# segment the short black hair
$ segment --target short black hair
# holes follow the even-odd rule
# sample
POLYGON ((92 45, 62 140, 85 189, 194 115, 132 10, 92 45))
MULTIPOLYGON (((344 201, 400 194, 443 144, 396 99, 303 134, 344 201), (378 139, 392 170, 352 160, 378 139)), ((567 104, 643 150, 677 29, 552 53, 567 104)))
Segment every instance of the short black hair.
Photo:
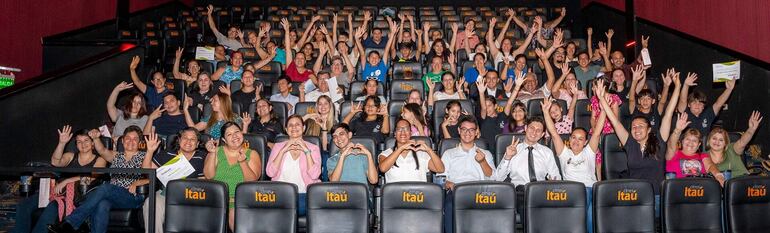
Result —
POLYGON ((180 100, 179 99, 176 95, 176 94, 173 90, 169 90, 167 91, 163 94, 162 99, 166 99, 164 98, 168 96, 173 96, 176 100, 180 100))
POLYGON ((458 126, 465 122, 469 122, 474 124, 474 125, 478 126, 477 122, 475 118, 475 117, 468 115, 463 115, 459 118, 458 122, 458 126))
POLYGON ((348 124, 344 123, 340 123, 336 125, 335 125, 332 127, 330 132, 333 133, 338 129, 343 129, 347 132, 351 132, 350 126, 348 124))
POLYGON ((538 122, 544 126, 545 126, 545 124, 543 118, 539 116, 533 116, 528 119, 527 120, 526 125, 528 125, 534 122, 538 122))
POLYGON ((276 81, 276 83, 277 83, 282 80, 284 80, 288 83, 290 84, 291 83, 291 79, 288 77, 290 76, 288 76, 284 74, 285 75, 281 75, 276 81))

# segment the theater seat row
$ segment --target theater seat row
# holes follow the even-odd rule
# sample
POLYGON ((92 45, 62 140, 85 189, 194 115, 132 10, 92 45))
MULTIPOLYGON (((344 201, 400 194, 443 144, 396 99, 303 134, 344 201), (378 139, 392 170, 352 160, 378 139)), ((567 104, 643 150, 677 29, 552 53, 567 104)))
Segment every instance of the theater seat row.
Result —
MULTIPOLYGON (((524 203, 516 203, 514 186, 510 183, 480 181, 458 184, 453 193, 454 232, 514 232, 516 227, 516 205, 524 205, 523 222, 524 232, 586 232, 586 192, 583 183, 564 181, 550 181, 534 182, 526 185, 524 203)), ((722 232, 722 207, 725 213, 724 221, 727 232, 766 232, 770 227, 770 199, 766 192, 770 177, 743 177, 728 181, 724 191, 724 203, 719 185, 714 179, 694 178, 666 180, 662 185, 661 223, 664 232, 722 232)), ((594 232, 656 232, 653 186, 649 182, 637 180, 613 180, 595 183, 593 191, 594 232)), ((206 180, 177 180, 169 183, 166 207, 166 221, 164 226, 165 232, 227 232, 227 186, 222 182, 206 180)), ((313 184, 308 187, 307 200, 307 232, 370 232, 370 195, 365 184, 338 182, 313 184)), ((235 232, 297 232, 297 189, 293 184, 263 181, 242 183, 236 188, 235 207, 235 232)), ((438 186, 430 183, 404 182, 384 185, 383 192, 381 223, 381 232, 443 232, 444 191, 438 186)))

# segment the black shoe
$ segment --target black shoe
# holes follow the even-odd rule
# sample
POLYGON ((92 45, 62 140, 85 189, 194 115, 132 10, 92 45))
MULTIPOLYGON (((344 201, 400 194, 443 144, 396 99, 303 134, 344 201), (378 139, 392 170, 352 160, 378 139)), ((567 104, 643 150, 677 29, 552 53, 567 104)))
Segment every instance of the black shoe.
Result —
POLYGON ((75 229, 67 222, 66 221, 56 224, 52 224, 48 225, 48 229, 49 233, 75 233, 75 229))

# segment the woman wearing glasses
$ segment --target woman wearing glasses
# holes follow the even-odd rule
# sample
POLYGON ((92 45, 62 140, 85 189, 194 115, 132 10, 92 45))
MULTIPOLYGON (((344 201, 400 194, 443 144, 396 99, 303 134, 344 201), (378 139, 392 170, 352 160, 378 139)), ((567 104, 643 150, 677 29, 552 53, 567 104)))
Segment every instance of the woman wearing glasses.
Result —
POLYGON ((426 172, 440 173, 444 172, 444 165, 438 155, 423 141, 412 140, 412 127, 406 119, 398 119, 395 129, 395 136, 396 142, 393 148, 390 148, 382 152, 379 156, 379 170, 385 174, 386 183, 405 181, 420 181, 427 182, 426 172))

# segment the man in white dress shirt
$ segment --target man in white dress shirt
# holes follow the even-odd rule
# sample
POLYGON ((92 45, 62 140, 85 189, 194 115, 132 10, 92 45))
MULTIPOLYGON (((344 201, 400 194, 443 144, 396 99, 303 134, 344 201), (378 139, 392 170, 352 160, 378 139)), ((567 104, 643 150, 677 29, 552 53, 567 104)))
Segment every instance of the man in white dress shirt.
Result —
POLYGON ((445 167, 445 173, 441 174, 446 176, 445 189, 447 189, 444 205, 444 214, 445 232, 452 232, 453 223, 452 210, 452 204, 453 190, 456 184, 469 181, 488 180, 494 179, 494 167, 492 154, 487 150, 477 147, 475 141, 479 136, 478 125, 473 117, 468 116, 460 117, 459 124, 460 142, 457 147, 448 150, 444 152, 441 159, 445 167))
POLYGON ((557 164, 556 164, 552 150, 548 147, 537 142, 543 137, 545 132, 543 121, 540 117, 534 117, 529 119, 525 132, 525 139, 520 143, 516 143, 511 145, 506 148, 506 152, 496 171, 496 180, 503 181, 509 176, 512 183, 517 186, 526 184, 533 181, 554 180, 560 180, 561 178, 557 164))

